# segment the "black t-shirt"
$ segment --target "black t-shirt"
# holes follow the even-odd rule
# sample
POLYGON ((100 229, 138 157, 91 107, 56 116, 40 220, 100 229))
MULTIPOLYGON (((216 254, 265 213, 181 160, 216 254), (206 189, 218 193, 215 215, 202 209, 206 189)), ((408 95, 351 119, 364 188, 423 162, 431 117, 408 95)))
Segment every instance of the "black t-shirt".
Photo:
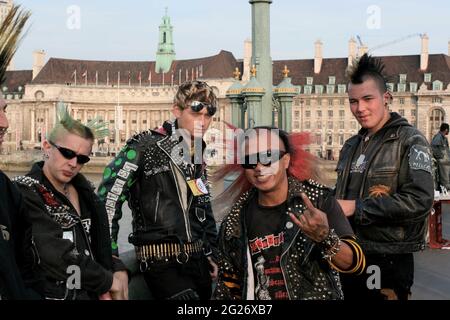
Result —
MULTIPOLYGON (((282 246, 285 240, 285 227, 286 221, 291 221, 290 218, 286 219, 287 206, 287 202, 277 206, 271 207, 265 207, 258 204, 257 195, 250 200, 246 215, 246 225, 250 251, 254 273, 255 289, 255 300, 278 300, 289 299, 281 269, 280 262, 282 251, 282 246)), ((330 196, 326 198, 320 210, 327 213, 329 227, 335 230, 340 237, 354 235, 351 227, 335 198, 330 196)))

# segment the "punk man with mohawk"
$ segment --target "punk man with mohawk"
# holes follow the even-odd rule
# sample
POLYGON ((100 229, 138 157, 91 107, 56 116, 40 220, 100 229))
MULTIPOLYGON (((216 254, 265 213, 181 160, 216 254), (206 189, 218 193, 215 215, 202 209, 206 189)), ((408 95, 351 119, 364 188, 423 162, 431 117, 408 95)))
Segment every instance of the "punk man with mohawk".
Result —
POLYGON ((395 112, 390 112, 388 107, 391 97, 387 87, 384 66, 380 60, 364 54, 349 73, 349 87, 348 91, 351 112, 362 127, 358 134, 347 140, 341 151, 337 169, 338 177, 336 189, 336 196, 345 214, 350 220, 358 240, 366 255, 367 268, 374 266, 360 276, 346 275, 342 277, 345 299, 376 299, 405 300, 410 297, 414 274, 413 252, 425 249, 426 220, 433 203, 433 184, 430 147, 424 136, 405 119, 395 112), (382 273, 371 278, 379 269, 382 273))

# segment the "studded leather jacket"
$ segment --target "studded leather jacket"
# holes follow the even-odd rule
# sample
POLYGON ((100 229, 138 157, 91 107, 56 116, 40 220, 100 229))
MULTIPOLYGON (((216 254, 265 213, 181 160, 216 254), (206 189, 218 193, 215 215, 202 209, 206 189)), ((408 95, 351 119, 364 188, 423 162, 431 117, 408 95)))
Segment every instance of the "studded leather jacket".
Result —
POLYGON ((119 154, 108 166, 104 172, 104 178, 98 189, 99 196, 105 203, 110 220, 113 248, 113 252, 118 253, 117 239, 119 228, 119 222, 122 216, 122 204, 127 200, 133 216, 132 232, 129 236, 129 242, 136 246, 166 242, 191 243, 199 240, 203 241, 204 250, 206 255, 215 254, 217 231, 211 207, 209 191, 200 195, 194 195, 188 185, 187 181, 197 181, 201 180, 204 187, 208 188, 206 168, 202 161, 188 161, 184 155, 190 153, 189 149, 181 137, 175 134, 176 123, 165 122, 161 131, 146 131, 131 138, 119 154))
MULTIPOLYGON (((372 146, 367 148, 366 159, 369 159, 365 167, 353 218, 353 226, 358 240, 366 254, 394 254, 409 253, 425 249, 426 220, 432 206, 434 189, 432 176, 430 147, 424 136, 397 113, 391 113, 391 118, 382 129, 370 138, 372 146)), ((349 183, 349 176, 354 156, 360 146, 360 142, 367 130, 362 129, 359 134, 349 139, 341 150, 340 157, 337 167, 338 178, 335 192, 338 199, 346 199, 346 194, 349 183)))
POLYGON ((126 269, 123 263, 112 255, 107 217, 103 204, 95 194, 93 186, 80 174, 74 177, 71 182, 78 192, 81 211, 80 216, 68 199, 56 190, 43 173, 43 161, 35 164, 27 176, 16 177, 13 181, 18 187, 22 193, 32 225, 32 230, 37 250, 39 261, 38 273, 42 276, 44 283, 43 293, 46 299, 57 300, 97 299, 99 295, 106 293, 110 290, 113 280, 113 272, 126 269), (80 283, 78 288, 68 277, 74 274, 74 280, 78 269, 80 283))
MULTIPOLYGON (((312 240, 304 235, 296 225, 290 222, 290 217, 286 213, 284 225, 284 242, 282 246, 282 251, 280 264, 289 299, 294 300, 318 300, 343 299, 339 275, 323 258, 320 246, 312 240)), ((245 213, 251 199, 257 195, 256 189, 252 189, 241 196, 223 222, 219 234, 219 278, 213 298, 220 300, 247 300, 255 290, 252 279, 254 275, 249 251, 245 225, 245 213)), ((320 209, 324 201, 331 191, 311 180, 302 182, 289 177, 289 185, 288 208, 300 207, 301 213, 305 208, 302 199, 298 196, 300 192, 305 192, 315 206, 320 209)))

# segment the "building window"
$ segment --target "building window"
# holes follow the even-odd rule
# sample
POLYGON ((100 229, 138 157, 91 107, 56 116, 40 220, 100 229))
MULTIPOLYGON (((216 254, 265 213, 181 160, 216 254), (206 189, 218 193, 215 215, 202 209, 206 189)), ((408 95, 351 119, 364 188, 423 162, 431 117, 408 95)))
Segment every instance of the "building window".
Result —
POLYGON ((336 77, 334 76, 329 76, 329 84, 331 85, 335 85, 336 77))
POLYGON ((343 121, 339 121, 339 129, 343 130, 345 127, 345 122, 343 121))
POLYGON ((406 90, 406 84, 398 84, 398 92, 405 92, 406 90))
POLYGON ((317 145, 321 145, 322 143, 322 135, 320 134, 316 134, 316 141, 315 141, 317 145))
POLYGON ((142 122, 143 124, 147 124, 147 120, 143 120, 142 122))
POLYGON ((306 87, 305 85, 304 94, 309 95, 313 94, 312 93, 312 86, 308 85, 306 87))
POLYGON ((440 81, 437 80, 433 82, 433 90, 435 91, 439 91, 443 90, 443 83, 440 81))
POLYGON ((310 86, 313 85, 313 77, 307 77, 306 80, 306 84, 310 86))
POLYGON ((432 74, 430 73, 425 73, 424 76, 424 82, 429 82, 427 83, 431 82, 432 78, 432 74))
POLYGON ((344 135, 343 134, 339 134, 339 145, 341 146, 345 145, 344 144, 345 139, 344 141, 344 135))
POLYGON ((115 120, 110 120, 110 122, 109 120, 110 124, 114 124, 115 122, 115 120))
POLYGON ((339 116, 341 119, 345 118, 345 111, 343 110, 339 110, 339 116))
POLYGON ((323 86, 321 85, 316 85, 315 88, 315 93, 318 94, 323 94, 323 86))
POLYGON ((404 105, 405 103, 405 98, 399 98, 399 103, 400 105, 404 105))
POLYGON ((311 111, 307 110, 309 111, 305 111, 305 117, 309 118, 311 115, 311 111))
POLYGON ((404 84, 406 83, 407 75, 405 74, 400 74, 399 77, 399 83, 404 84))
POLYGON ((132 124, 136 124, 137 122, 137 120, 132 120, 132 124))
POLYGON ((322 105, 322 99, 318 98, 320 99, 317 99, 317 105, 320 106, 322 105))
POLYGON ((306 99, 305 101, 305 105, 308 106, 312 105, 311 104, 311 100, 310 99, 306 99))
POLYGON ((328 110, 328 117, 331 118, 333 117, 333 110, 328 110))
POLYGON ((299 118, 300 114, 300 112, 298 111, 296 111, 294 112, 294 116, 297 120, 299 118))
POLYGON ((333 121, 328 121, 328 129, 333 129, 333 121))
POLYGON ((442 103, 442 98, 438 97, 433 97, 432 100, 433 103, 442 103))
POLYGON ((321 118, 322 116, 322 112, 323 111, 319 110, 317 112, 317 117, 321 118))
POLYGON ((345 99, 344 98, 340 98, 339 100, 339 104, 340 106, 344 106, 345 104, 345 99))
POLYGON ((311 127, 310 121, 305 121, 305 129, 310 129, 311 127))
POLYGON ((328 99, 328 104, 329 106, 333 106, 333 99, 328 99))
POLYGON ((294 129, 299 129, 299 121, 294 121, 294 129))
POLYGON ((351 129, 354 129, 352 130, 356 129, 356 122, 355 121, 351 121, 351 129))
POLYGON ((417 87, 418 87, 417 83, 411 83, 409 84, 410 86, 410 92, 414 92, 413 93, 417 92, 417 87))
POLYGON ((338 86, 338 93, 341 94, 345 94, 346 92, 346 85, 341 85, 343 84, 339 85, 338 86))
POLYGON ((335 86, 333 85, 327 85, 327 94, 334 94, 335 90, 335 86))
POLYGON ((330 135, 327 135, 327 145, 331 146, 333 141, 331 133, 330 135))
POLYGON ((412 117, 416 117, 416 109, 411 109, 411 115, 412 117))
POLYGON ((322 129, 322 123, 323 122, 319 121, 317 123, 317 129, 322 129))
POLYGON ((405 110, 403 109, 399 109, 399 113, 403 118, 405 115, 405 110))
POLYGON ((294 99, 294 104, 295 106, 299 106, 300 104, 300 102, 297 98, 295 101, 294 99))

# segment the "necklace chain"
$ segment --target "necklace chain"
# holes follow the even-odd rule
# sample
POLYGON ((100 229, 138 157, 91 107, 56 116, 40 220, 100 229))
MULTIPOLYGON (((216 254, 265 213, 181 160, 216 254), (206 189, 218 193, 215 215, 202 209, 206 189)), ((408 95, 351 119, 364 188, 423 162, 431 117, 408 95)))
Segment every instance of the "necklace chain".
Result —
POLYGON ((64 191, 64 195, 68 198, 70 194, 68 186, 68 184, 64 184, 63 191, 64 191))

